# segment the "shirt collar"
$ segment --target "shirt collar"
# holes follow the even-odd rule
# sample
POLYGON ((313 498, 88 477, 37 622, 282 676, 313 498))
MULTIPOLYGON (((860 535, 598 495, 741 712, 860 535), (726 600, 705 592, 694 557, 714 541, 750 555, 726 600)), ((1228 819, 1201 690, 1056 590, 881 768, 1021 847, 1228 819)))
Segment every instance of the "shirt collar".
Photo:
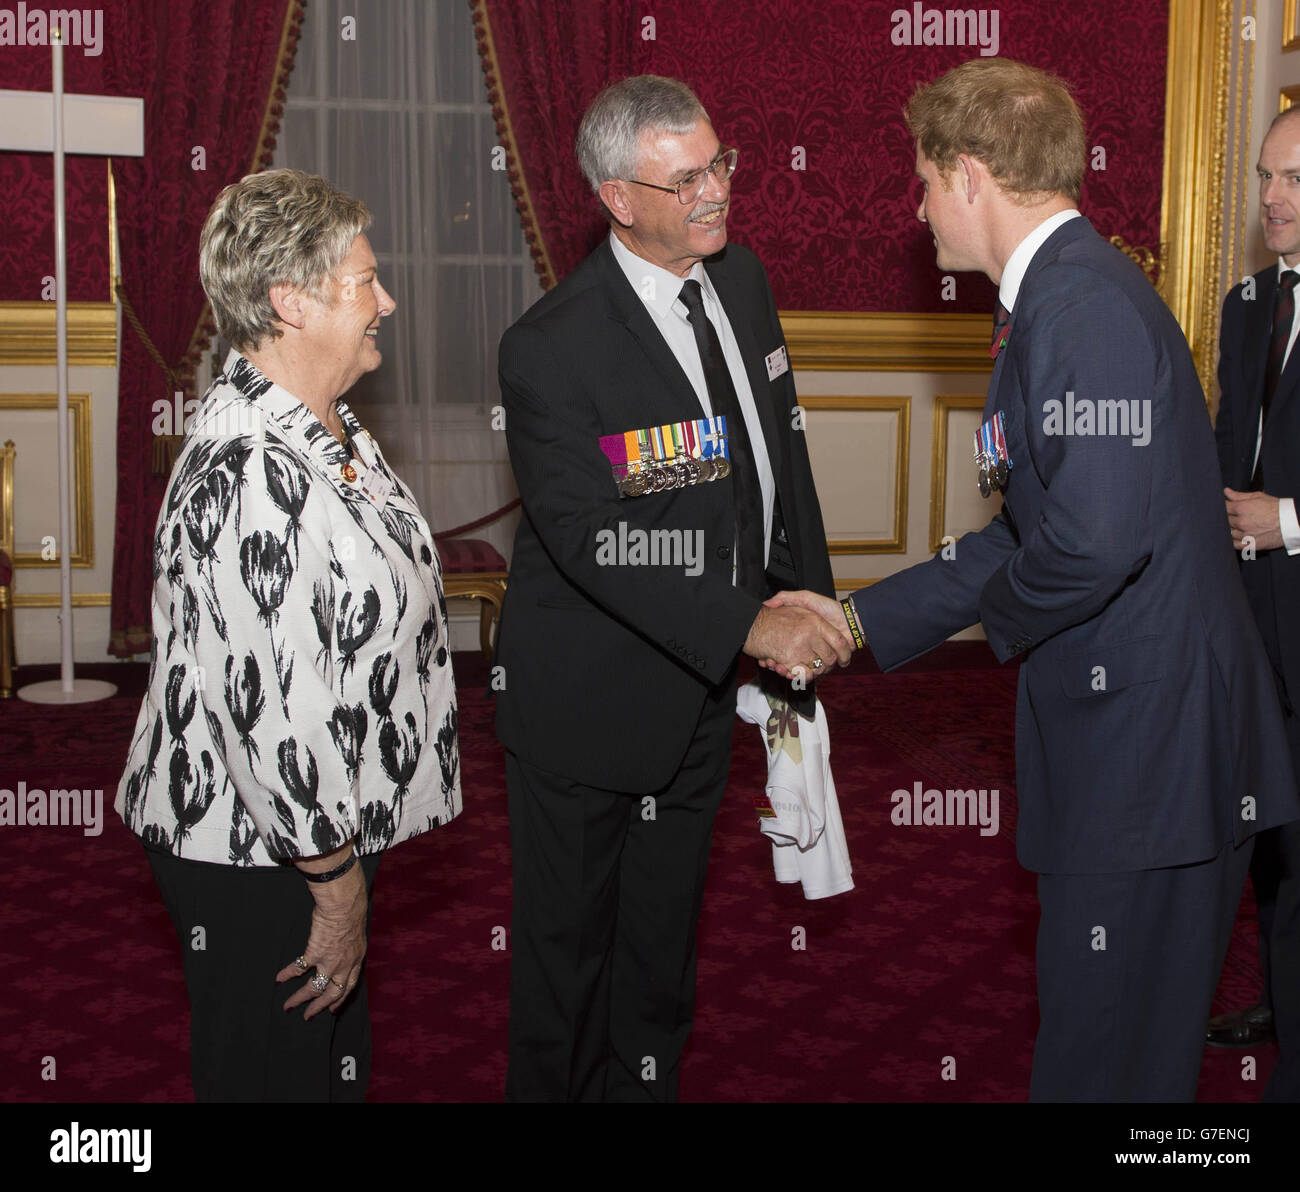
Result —
MULTIPOLYGON (((320 421, 305 403, 272 381, 236 350, 231 349, 223 366, 223 374, 234 395, 232 400, 209 409, 201 409, 195 416, 195 429, 202 434, 206 420, 228 420, 237 431, 259 434, 265 420, 274 423, 278 435, 330 479, 339 480, 345 491, 352 491, 342 480, 342 468, 352 460, 347 450, 320 421)), ((349 436, 359 435, 363 429, 349 407, 340 398, 334 405, 349 436)))
POLYGON ((697 280, 712 300, 718 300, 701 261, 697 261, 685 279, 644 259, 632 251, 611 231, 609 238, 614 257, 638 296, 654 316, 663 319, 672 313, 682 320, 686 320, 686 308, 677 301, 685 280, 697 280))
POLYGON ((999 287, 999 302, 1009 312, 1013 311, 1024 276, 1035 254, 1056 229, 1068 221, 1081 215, 1078 210, 1072 208, 1058 213, 1046 219, 1030 232, 1016 247, 1004 268, 999 287))
POLYGON ((1300 272, 1300 265, 1294 266, 1290 266, 1286 264, 1284 259, 1279 255, 1278 262, 1278 280, 1280 281, 1281 275, 1287 271, 1300 272))

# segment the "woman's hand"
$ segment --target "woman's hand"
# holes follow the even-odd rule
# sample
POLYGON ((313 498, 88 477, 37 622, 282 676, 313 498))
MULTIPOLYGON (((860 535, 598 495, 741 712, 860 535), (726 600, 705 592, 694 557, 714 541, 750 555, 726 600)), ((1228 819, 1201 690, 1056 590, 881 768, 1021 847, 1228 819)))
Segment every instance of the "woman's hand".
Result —
MULTIPOLYGON (((316 974, 328 977, 325 989, 318 993, 308 981, 285 1002, 285 1011, 309 1002, 304 1017, 308 1021, 324 1009, 336 1012, 359 981, 367 944, 365 931, 368 899, 363 871, 359 861, 349 871, 333 881, 307 883, 315 901, 308 941, 302 953, 307 969, 292 961, 276 974, 276 982, 282 983, 315 968, 316 974)), ((351 843, 334 853, 297 864, 305 872, 325 872, 343 863, 352 851, 351 843)))

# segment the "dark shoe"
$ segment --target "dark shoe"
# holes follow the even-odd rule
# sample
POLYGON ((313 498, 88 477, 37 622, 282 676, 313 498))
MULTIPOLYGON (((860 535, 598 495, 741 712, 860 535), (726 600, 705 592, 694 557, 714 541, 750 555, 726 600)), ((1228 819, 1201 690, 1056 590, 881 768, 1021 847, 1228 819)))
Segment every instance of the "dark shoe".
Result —
POLYGON ((1261 1004, 1257 1004, 1249 1008, 1213 1017, 1209 1020, 1206 1033, 1206 1043, 1210 1046, 1225 1048, 1248 1048, 1275 1041, 1272 1009, 1261 1004))

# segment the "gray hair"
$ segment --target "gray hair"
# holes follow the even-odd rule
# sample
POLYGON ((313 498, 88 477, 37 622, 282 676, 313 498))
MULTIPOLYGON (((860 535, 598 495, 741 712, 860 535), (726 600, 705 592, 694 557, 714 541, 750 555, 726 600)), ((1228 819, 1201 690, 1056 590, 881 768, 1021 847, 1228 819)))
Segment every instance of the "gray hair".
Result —
POLYGON ((200 238, 200 278, 221 335, 239 350, 257 350, 264 339, 282 336, 268 292, 274 284, 286 283, 326 301, 325 285, 346 258, 356 237, 371 224, 371 215, 363 201, 349 197, 321 177, 290 169, 275 169, 249 175, 221 190, 205 221, 200 238))
POLYGON ((687 85, 677 80, 655 75, 641 75, 627 78, 606 87, 593 101, 584 115, 576 140, 576 152, 581 169, 593 191, 597 192, 604 181, 615 179, 630 180, 637 171, 640 138, 646 130, 660 129, 679 135, 689 133, 701 119, 708 121, 709 117, 699 100, 687 85))

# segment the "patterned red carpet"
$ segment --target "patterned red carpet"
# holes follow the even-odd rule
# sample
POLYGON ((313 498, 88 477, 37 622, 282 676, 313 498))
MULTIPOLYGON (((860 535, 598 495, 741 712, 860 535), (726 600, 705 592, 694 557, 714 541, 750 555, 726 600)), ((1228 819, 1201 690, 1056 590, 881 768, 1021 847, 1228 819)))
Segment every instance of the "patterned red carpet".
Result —
MULTIPOLYGON (((696 1025, 681 1076, 681 1097, 689 1101, 1018 1101, 1026 1097, 1036 1019, 1033 952, 1037 916, 1033 879, 1015 864, 1012 715, 1015 671, 995 668, 983 644, 947 645, 909 671, 883 677, 863 663, 821 685, 832 731, 833 767, 854 867, 856 890, 822 902, 805 902, 798 887, 776 885, 748 797, 763 779, 764 754, 755 729, 738 723, 731 787, 718 820, 700 935, 700 973, 696 1025), (999 789, 1000 832, 987 838, 974 829, 892 825, 890 794, 919 780, 926 786, 999 789), (797 928, 805 929, 806 949, 792 948, 797 928)), ((8 700, 0 706, 0 786, 103 788, 103 835, 85 838, 77 827, 0 827, 0 972, 0 1101, 178 1101, 191 1099, 187 1062, 188 1016, 177 943, 139 846, 110 809, 144 683, 144 666, 108 665, 78 672, 120 683, 115 699, 81 708, 50 709, 8 700), (51 1057, 57 1079, 41 1079, 51 1057)), ((509 924, 510 872, 502 754, 494 738, 481 660, 458 655, 465 813, 454 825, 400 846, 387 856, 377 879, 369 966, 375 1042, 372 1101, 498 1101, 504 1086, 509 953, 492 949, 493 928, 509 924)), ((1273 1061, 1271 1047, 1254 1053, 1207 1051, 1200 1091, 1202 1101, 1257 1101, 1273 1061), (1243 1079, 1243 1055, 1257 1057, 1255 1080, 1243 1079)), ((1254 917, 1247 902, 1239 919, 1215 1009, 1251 1001, 1258 983, 1254 917)), ((26 667, 19 681, 54 676, 26 667)))

